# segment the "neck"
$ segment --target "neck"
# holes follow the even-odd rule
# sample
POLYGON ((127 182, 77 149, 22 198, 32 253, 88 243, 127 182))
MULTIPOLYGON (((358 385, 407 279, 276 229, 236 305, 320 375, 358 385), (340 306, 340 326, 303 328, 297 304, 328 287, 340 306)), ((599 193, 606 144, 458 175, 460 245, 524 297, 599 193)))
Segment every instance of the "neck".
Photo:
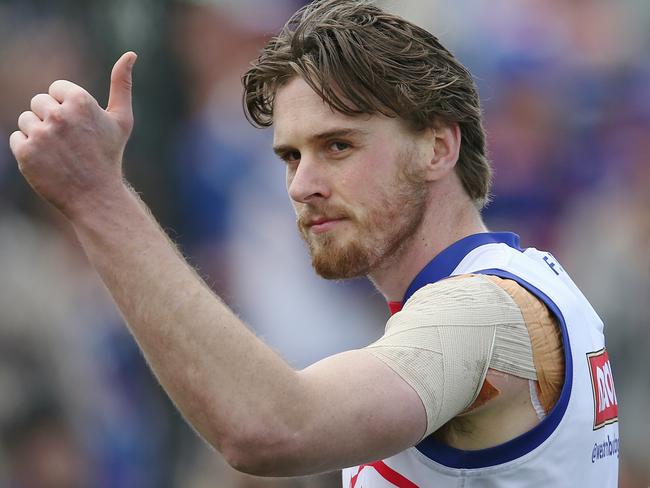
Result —
POLYGON ((437 255, 456 241, 473 234, 487 232, 487 228, 482 221, 480 213, 468 198, 461 198, 457 195, 447 195, 448 201, 444 197, 431 195, 429 199, 427 211, 420 227, 397 252, 381 261, 368 275, 375 286, 383 295, 386 301, 401 301, 408 287, 417 274, 437 255), (457 202, 462 201, 460 205, 439 205, 443 201, 457 202))

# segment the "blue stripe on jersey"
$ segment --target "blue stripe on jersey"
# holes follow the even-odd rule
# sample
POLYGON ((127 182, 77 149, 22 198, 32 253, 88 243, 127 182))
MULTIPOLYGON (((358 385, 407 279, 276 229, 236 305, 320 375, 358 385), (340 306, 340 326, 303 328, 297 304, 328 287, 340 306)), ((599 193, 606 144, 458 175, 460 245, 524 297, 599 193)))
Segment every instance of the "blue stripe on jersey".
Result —
POLYGON ((501 232, 499 233, 482 233, 471 235, 456 242, 441 252, 420 271, 408 288, 402 301, 402 305, 418 290, 422 287, 448 277, 467 254, 477 247, 488 244, 497 243, 503 243, 515 249, 522 251, 519 245, 519 236, 513 233, 507 232, 501 232))

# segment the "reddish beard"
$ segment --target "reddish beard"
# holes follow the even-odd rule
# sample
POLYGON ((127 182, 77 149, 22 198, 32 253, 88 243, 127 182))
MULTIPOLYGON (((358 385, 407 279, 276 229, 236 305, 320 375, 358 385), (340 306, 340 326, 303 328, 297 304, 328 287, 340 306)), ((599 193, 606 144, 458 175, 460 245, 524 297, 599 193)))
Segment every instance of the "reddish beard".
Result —
POLYGON ((348 209, 325 206, 320 208, 310 205, 300 214, 297 221, 300 234, 308 245, 313 266, 317 274, 326 279, 347 279, 367 275, 375 267, 385 260, 398 254, 412 238, 422 222, 426 206, 426 182, 412 170, 399 170, 395 184, 389 191, 382 191, 372 207, 364 208, 364 214, 358 216, 348 209), (340 225, 354 226, 355 235, 351 238, 336 238, 337 229, 320 234, 311 233, 308 223, 315 216, 337 218, 344 218, 340 225))
MULTIPOLYGON (((304 223, 308 220, 300 217, 298 224, 300 232, 304 240, 308 244, 313 266, 318 275, 326 279, 344 279, 351 278, 365 274, 370 267, 371 254, 361 244, 358 238, 345 243, 338 241, 332 232, 316 235, 310 234, 309 227, 304 223)), ((345 225, 357 225, 356 221, 349 217, 345 217, 345 225)))

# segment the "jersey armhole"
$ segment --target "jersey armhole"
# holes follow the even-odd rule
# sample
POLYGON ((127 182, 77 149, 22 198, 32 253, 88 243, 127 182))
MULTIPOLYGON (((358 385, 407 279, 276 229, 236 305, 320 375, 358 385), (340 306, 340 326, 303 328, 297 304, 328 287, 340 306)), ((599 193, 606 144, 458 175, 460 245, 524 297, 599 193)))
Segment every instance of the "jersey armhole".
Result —
POLYGON ((573 364, 569 339, 565 320, 557 305, 543 292, 518 276, 501 269, 483 269, 472 274, 492 275, 515 281, 543 302, 557 319, 560 327, 565 364, 564 383, 557 402, 545 418, 529 431, 511 440, 497 446, 481 450, 467 451, 451 447, 437 440, 433 436, 429 436, 414 447, 429 459, 447 467, 457 469, 475 469, 488 467, 506 463, 521 457, 536 449, 553 434, 566 412, 571 394, 573 379, 573 364))

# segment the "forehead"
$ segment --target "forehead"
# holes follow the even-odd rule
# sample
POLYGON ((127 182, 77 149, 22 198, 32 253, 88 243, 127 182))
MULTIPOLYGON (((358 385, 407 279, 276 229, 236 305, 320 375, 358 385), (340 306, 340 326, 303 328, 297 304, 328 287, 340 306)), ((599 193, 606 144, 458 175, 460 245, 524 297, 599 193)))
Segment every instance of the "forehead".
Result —
POLYGON ((278 89, 275 98, 273 124, 275 145, 296 143, 308 138, 314 134, 343 129, 362 129, 366 132, 375 133, 382 133, 389 131, 400 130, 402 125, 398 120, 381 115, 372 115, 364 114, 352 116, 333 110, 301 77, 295 77, 278 89))

